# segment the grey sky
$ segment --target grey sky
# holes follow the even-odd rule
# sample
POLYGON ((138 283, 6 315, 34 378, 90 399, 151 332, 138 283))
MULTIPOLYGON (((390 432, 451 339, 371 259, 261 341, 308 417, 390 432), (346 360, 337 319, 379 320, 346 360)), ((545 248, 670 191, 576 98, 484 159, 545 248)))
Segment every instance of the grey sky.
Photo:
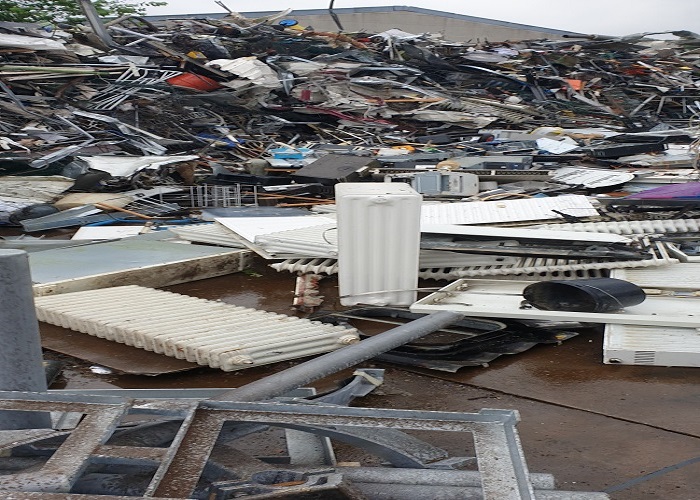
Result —
MULTIPOLYGON (((406 5, 538 26, 588 33, 624 35, 633 33, 655 31, 688 30, 700 33, 700 0, 587 0, 582 2, 543 0, 491 0, 484 1, 444 0, 440 2, 428 0, 397 1, 385 0, 335 0, 335 8, 398 5, 406 5)), ((301 9, 312 9, 327 8, 331 0, 258 0, 254 2, 243 2, 231 0, 223 1, 232 10, 240 12, 261 11, 278 11, 286 8, 301 9)), ((211 0, 169 0, 167 6, 148 9, 149 15, 224 12, 211 0)))

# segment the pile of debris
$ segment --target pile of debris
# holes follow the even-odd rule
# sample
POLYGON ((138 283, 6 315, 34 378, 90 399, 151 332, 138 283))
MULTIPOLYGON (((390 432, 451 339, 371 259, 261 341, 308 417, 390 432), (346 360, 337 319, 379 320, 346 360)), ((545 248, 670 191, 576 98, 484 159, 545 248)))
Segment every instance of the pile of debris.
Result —
MULTIPOLYGON (((222 19, 174 19, 155 23, 133 16, 104 23, 90 14, 91 27, 56 28, 16 23, 0 23, 0 147, 0 216, 5 223, 42 236, 5 237, 3 247, 30 250, 32 274, 37 296, 121 285, 156 287, 240 271, 253 251, 279 271, 298 273, 295 307, 309 311, 322 304, 317 281, 338 272, 342 305, 409 306, 417 301, 418 279, 459 280, 450 290, 476 286, 471 281, 517 277, 522 280, 583 279, 634 276, 651 293, 669 295, 663 276, 693 275, 700 250, 699 134, 700 35, 674 31, 675 40, 655 40, 646 35, 489 43, 452 43, 430 34, 415 35, 394 29, 381 33, 338 34, 299 27, 283 12, 263 19, 248 19, 234 12, 222 19), (43 237, 48 230, 81 227, 70 240, 43 237)), ((450 368, 487 362, 487 355, 434 364, 450 368)), ((497 314, 486 305, 483 312, 467 309, 464 314, 529 319, 510 312, 497 314)), ((442 291, 413 308, 422 313, 445 298, 442 291)), ((611 347, 607 362, 630 362, 611 347)), ((521 296, 525 283, 515 292, 496 287, 498 294, 521 296)), ((148 344, 133 332, 127 335, 133 345, 148 344)), ((241 366, 214 358, 215 366, 241 366)), ((695 290, 692 283, 675 295, 695 290)), ((687 321, 674 326, 693 328, 687 321)))
MULTIPOLYGON (((562 342, 590 324, 605 325, 604 363, 700 366, 697 307, 700 273, 700 35, 676 31, 674 40, 655 40, 646 35, 453 44, 434 35, 391 30, 381 33, 330 33, 301 27, 284 13, 252 20, 234 13, 222 19, 175 19, 159 22, 129 16, 102 23, 85 0, 90 27, 62 28, 0 22, 0 220, 7 228, 0 247, 29 251, 28 304, 41 321, 173 358, 187 366, 203 365, 229 371, 326 353, 360 353, 334 367, 335 371, 370 358, 452 372, 544 343, 562 342), (337 273, 340 308, 301 319, 154 289, 241 271, 255 255, 277 270, 297 274, 294 307, 307 314, 323 304, 318 281, 337 273), (395 329, 413 335, 372 350, 381 340, 359 330, 356 322, 408 323, 395 329), (432 280, 444 282, 419 299, 432 280)), ((172 393, 163 401, 151 396, 44 394, 40 384, 8 389, 33 391, 28 395, 1 393, 3 410, 40 413, 61 408, 60 418, 89 414, 58 430, 4 431, 0 448, 16 454, 3 462, 2 488, 12 491, 224 498, 336 494, 333 498, 433 497, 456 498, 575 498, 553 490, 552 476, 528 475, 514 426, 518 414, 494 410, 473 415, 345 408, 353 398, 382 383, 377 372, 359 374, 354 384, 371 387, 323 401, 261 403, 320 377, 322 372, 299 365, 317 378, 296 379, 287 373, 261 382, 276 389, 245 399, 236 391, 210 402, 211 395, 172 393), (256 458, 220 449, 268 425, 288 426, 289 469, 274 469, 256 458), (396 429, 461 430, 474 433, 478 471, 431 470, 458 468, 470 461, 404 435, 396 429), (337 466, 327 436, 367 447, 407 471, 392 473, 337 466)), ((6 325, 27 320, 19 308, 6 307, 6 325)), ((2 256, 19 267, 16 251, 2 256)), ((582 492, 576 498, 607 498, 582 492)))

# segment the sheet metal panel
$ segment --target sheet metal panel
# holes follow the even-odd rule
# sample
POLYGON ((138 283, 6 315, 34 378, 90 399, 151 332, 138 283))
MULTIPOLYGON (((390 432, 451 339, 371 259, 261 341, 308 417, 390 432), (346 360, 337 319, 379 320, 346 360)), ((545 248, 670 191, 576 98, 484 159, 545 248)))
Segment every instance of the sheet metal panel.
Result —
POLYGON ((518 281, 461 279, 418 301, 410 307, 411 312, 430 313, 440 310, 459 312, 468 316, 502 318, 576 321, 593 323, 642 325, 651 326, 675 326, 689 328, 700 328, 700 315, 698 311, 698 298, 662 297, 649 297, 639 305, 628 307, 620 311, 605 313, 595 313, 564 311, 551 311, 535 309, 524 300, 522 293, 524 288, 536 281, 518 281))
POLYGON ((563 219, 554 210, 577 217, 586 217, 599 215, 586 196, 578 195, 572 195, 547 198, 535 198, 520 200, 483 201, 475 202, 431 204, 425 204, 422 209, 421 220, 422 224, 476 224, 557 219, 563 219))
POLYGON ((183 244, 138 237, 134 237, 125 240, 36 252, 29 255, 31 273, 35 295, 42 295, 71 292, 131 284, 154 287, 160 287, 239 272, 245 267, 249 252, 213 247, 183 244))

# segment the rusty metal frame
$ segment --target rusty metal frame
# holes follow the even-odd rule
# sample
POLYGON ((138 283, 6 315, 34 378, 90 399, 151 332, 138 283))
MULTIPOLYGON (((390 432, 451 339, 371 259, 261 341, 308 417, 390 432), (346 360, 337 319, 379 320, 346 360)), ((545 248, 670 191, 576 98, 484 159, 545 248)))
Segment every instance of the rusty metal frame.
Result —
POLYGON ((131 400, 123 398, 46 393, 0 392, 0 410, 27 411, 61 411, 85 414, 82 421, 39 471, 0 476, 0 485, 4 498, 11 498, 12 492, 68 493, 89 463, 117 461, 160 463, 143 497, 187 498, 192 495, 225 422, 230 421, 298 428, 336 427, 425 431, 467 432, 473 435, 484 497, 504 499, 534 499, 534 494, 515 426, 519 419, 518 412, 509 410, 482 410, 478 413, 435 412, 294 404, 274 402, 250 403, 204 400, 161 400, 145 399, 131 400), (182 418, 183 422, 172 444, 167 448, 148 448, 104 445, 126 414, 149 414, 158 416, 182 418))

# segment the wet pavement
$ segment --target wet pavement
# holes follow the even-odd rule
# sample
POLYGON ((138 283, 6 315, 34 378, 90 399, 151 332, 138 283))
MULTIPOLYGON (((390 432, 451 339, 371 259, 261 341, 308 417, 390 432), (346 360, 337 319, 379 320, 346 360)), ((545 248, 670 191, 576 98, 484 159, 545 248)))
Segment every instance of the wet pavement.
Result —
MULTIPOLYGON (((484 408, 516 409, 523 418, 518 428, 530 471, 554 474, 559 490, 608 491, 613 499, 623 500, 668 499, 695 499, 700 485, 700 427, 695 411, 700 401, 697 369, 602 365, 602 333, 593 329, 559 345, 539 345, 523 353, 498 358, 487 367, 465 368, 454 374, 368 362, 360 366, 386 368, 385 383, 374 393, 356 402, 356 406, 471 412, 484 408)), ((89 368, 100 361, 134 360, 136 349, 91 338, 97 343, 95 359, 81 360, 49 351, 47 357, 63 359, 67 366, 51 388, 147 388, 236 387, 296 364, 298 360, 227 373, 203 367, 155 376, 127 375, 114 370, 108 374, 94 374, 89 368)), ((277 273, 256 259, 252 267, 243 273, 168 287, 168 291, 281 313, 295 314, 291 307, 295 277, 288 273, 277 273)), ((321 281, 321 292, 326 298, 322 309, 338 310, 335 278, 327 278, 321 281)), ((434 434, 427 440, 458 454, 464 450, 455 449, 454 436, 434 434)), ((50 332, 53 339, 62 335, 77 340, 82 334, 42 324, 42 335, 50 332)), ((346 371, 314 384, 321 390, 329 389, 350 373, 346 371)), ((342 447, 338 451, 340 460, 354 460, 353 452, 342 447)), ((66 341, 66 350, 83 348, 81 344, 66 341)))

